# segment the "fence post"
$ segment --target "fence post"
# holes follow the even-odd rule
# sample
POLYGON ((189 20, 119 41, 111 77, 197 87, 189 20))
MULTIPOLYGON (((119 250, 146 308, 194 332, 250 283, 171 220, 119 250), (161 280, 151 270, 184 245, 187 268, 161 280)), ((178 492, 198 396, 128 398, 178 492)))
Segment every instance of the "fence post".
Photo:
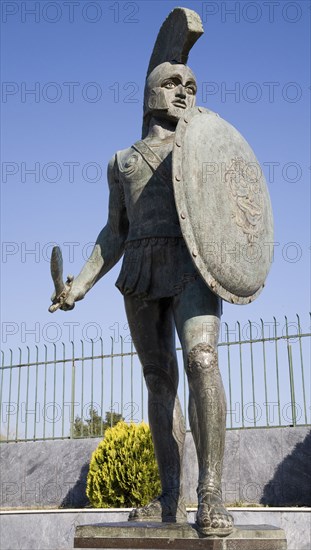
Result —
POLYGON ((304 367, 303 360, 302 344, 301 337, 301 332, 300 319, 298 314, 296 314, 297 319, 298 323, 299 346, 300 354, 300 362, 301 370, 302 386, 303 396, 304 412, 305 424, 308 424, 307 415, 306 397, 305 388, 304 367))
POLYGON ((292 415, 292 421, 294 428, 296 425, 296 408, 295 399, 294 378, 293 374, 292 353, 292 348, 290 344, 289 343, 287 348, 288 350, 289 371, 290 385, 291 403, 292 415))
POLYGON ((2 356, 1 374, 0 391, 0 426, 1 428, 2 416, 2 403, 3 385, 3 377, 4 373, 5 355, 3 349, 1 352, 2 356))
POLYGON ((73 439, 74 437, 74 432, 73 434, 74 428, 74 410, 75 390, 75 356, 74 347, 74 343, 73 341, 71 342, 72 346, 72 362, 71 383, 71 399, 70 426, 70 438, 73 439))
POLYGON ((15 436, 15 440, 17 443, 18 439, 19 422, 20 402, 20 397, 21 377, 21 373, 22 355, 22 351, 20 347, 19 348, 19 358, 18 377, 18 382, 17 401, 17 408, 16 419, 15 436))
POLYGON ((10 361, 9 388, 9 403, 8 407, 7 424, 7 441, 9 441, 10 424, 11 406, 11 402, 12 382, 12 376, 13 356, 13 352, 11 348, 10 349, 10 361))

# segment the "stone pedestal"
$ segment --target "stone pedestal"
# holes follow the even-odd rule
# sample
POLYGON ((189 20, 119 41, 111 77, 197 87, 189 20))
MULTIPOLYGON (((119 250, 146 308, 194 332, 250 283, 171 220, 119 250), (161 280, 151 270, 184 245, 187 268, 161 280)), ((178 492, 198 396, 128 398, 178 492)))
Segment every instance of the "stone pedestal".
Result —
POLYGON ((139 523, 135 522, 122 522, 79 526, 75 530, 74 548, 88 548, 142 550, 163 550, 167 549, 184 550, 287 550, 287 545, 284 530, 272 526, 264 525, 236 526, 232 534, 226 537, 201 537, 192 524, 139 523))

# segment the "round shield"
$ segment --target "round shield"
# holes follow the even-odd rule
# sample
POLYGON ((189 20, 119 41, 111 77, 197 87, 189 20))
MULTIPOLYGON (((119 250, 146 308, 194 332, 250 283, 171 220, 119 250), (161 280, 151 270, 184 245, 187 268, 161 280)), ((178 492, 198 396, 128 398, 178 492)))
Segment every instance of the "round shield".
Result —
POLYGON ((200 107, 196 107, 187 111, 177 126, 173 154, 173 183, 177 210, 183 235, 192 258, 200 274, 212 291, 227 301, 239 304, 245 304, 254 300, 262 290, 272 261, 273 238, 273 218, 269 194, 263 173, 252 149, 236 129, 216 114, 200 107))

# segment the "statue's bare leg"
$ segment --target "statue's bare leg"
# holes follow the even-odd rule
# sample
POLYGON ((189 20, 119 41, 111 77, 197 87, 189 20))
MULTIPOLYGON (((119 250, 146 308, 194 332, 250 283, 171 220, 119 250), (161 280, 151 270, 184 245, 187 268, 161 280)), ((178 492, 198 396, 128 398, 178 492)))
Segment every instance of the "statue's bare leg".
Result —
POLYGON ((149 420, 160 476, 162 488, 162 494, 150 504, 142 508, 134 509, 129 516, 130 520, 144 520, 172 522, 181 521, 186 521, 186 512, 185 505, 182 495, 182 462, 185 433, 184 421, 177 393, 178 379, 178 367, 176 355, 174 318, 171 306, 172 300, 168 298, 157 301, 143 301, 134 297, 125 297, 126 311, 130 329, 134 344, 142 365, 148 391, 148 406, 149 420))
POLYGON ((233 518, 226 510, 222 500, 221 481, 225 436, 226 408, 226 399, 218 364, 217 344, 219 333, 221 310, 221 301, 199 280, 194 283, 187 285, 182 294, 174 299, 175 321, 184 352, 184 359, 189 385, 189 419, 198 457, 199 475, 197 492, 198 496, 198 509, 196 522, 198 530, 205 535, 227 535, 233 530, 233 518))

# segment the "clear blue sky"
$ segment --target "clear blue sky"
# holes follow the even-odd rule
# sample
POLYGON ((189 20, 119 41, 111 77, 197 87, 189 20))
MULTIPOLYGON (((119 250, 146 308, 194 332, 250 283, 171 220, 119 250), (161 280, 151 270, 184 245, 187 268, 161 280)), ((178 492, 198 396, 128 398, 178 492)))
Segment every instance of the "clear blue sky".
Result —
MULTIPOLYGON (((72 312, 51 314, 47 312, 52 291, 48 257, 51 250, 49 243, 57 243, 62 247, 65 273, 77 274, 82 266, 83 257, 106 221, 107 203, 106 165, 114 152, 130 145, 140 137, 143 88, 147 65, 159 27, 176 3, 170 1, 98 2, 72 2, 2 2, 2 78, 1 123, 3 139, 1 152, 3 173, 2 190, 2 343, 4 349, 71 339, 79 340, 84 337, 97 338, 99 329, 107 345, 118 323, 121 334, 127 334, 121 293, 114 287, 120 264, 107 275, 72 312), (37 176, 24 172, 36 166, 37 176), (34 329, 36 322, 36 335, 25 332, 34 329), (26 92, 36 89, 36 95, 26 92)), ((215 1, 195 2, 185 0, 182 5, 197 11, 203 19, 205 33, 190 52, 189 64, 198 79, 198 103, 217 112, 236 127, 250 143, 263 167, 270 190, 275 219, 275 258, 264 293, 250 306, 224 305, 224 320, 231 324, 238 320, 243 324, 247 319, 271 321, 274 314, 283 324, 284 314, 294 321, 296 312, 300 313, 307 330, 310 304, 310 81, 310 2, 215 1)))

